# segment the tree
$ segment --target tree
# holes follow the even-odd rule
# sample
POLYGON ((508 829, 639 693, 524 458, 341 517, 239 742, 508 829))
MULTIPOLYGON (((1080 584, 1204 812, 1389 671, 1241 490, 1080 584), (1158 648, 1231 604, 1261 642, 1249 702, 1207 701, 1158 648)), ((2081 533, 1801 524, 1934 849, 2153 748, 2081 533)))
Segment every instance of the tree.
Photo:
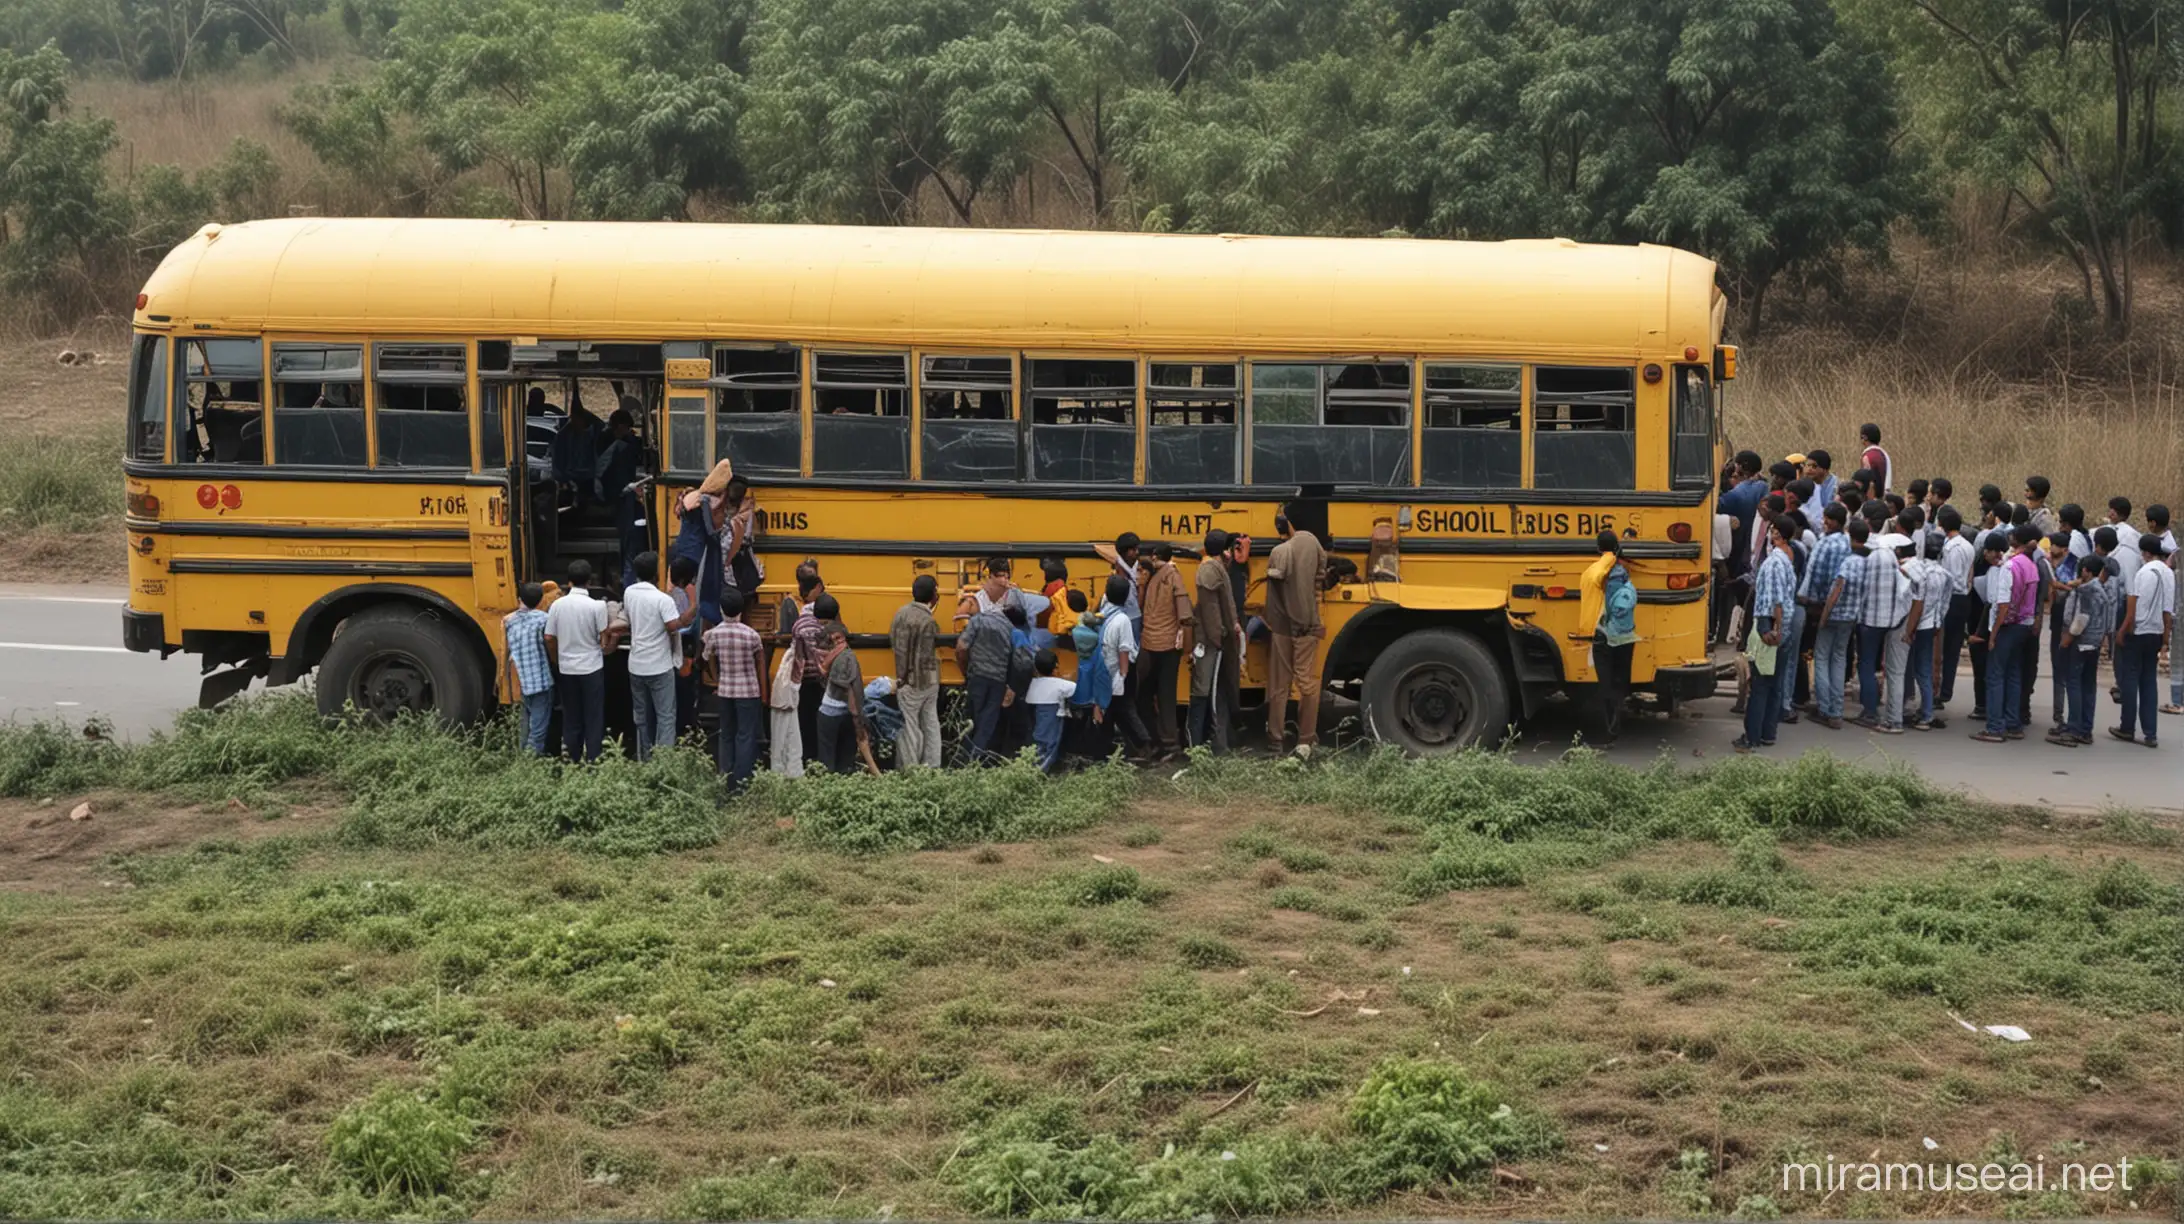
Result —
POLYGON ((2161 93, 2184 72, 2175 35, 2184 6, 2177 0, 1845 0, 1853 18, 1894 47, 1899 75, 1914 83, 1926 114, 1920 129, 1948 166, 1972 181, 2001 189, 2022 211, 2024 224, 2074 260, 2088 304, 2096 305, 2114 335, 2130 330, 2134 304, 2133 243, 2161 204, 2173 204, 2179 171, 2172 124, 2162 121, 2161 93))
POLYGON ((129 218, 127 202, 108 183, 104 160, 117 144, 111 120, 68 118, 68 61, 51 42, 27 56, 0 49, 0 243, 0 283, 12 292, 41 300, 53 313, 70 313, 95 306, 117 277, 122 265, 129 218))

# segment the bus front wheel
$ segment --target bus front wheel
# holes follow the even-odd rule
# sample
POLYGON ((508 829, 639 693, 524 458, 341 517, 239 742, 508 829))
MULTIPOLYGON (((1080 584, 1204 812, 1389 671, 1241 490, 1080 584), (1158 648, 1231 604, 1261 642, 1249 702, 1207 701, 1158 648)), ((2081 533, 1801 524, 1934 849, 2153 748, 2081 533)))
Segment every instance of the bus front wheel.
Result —
POLYGON ((458 726, 475 721, 484 712, 484 677, 459 631, 436 613, 422 608, 382 607, 358 613, 344 621, 320 662, 316 696, 322 714, 339 715, 350 709, 373 721, 388 722, 405 713, 429 713, 458 726))
POLYGON ((1510 686, 1496 658, 1474 635, 1451 629, 1428 629, 1408 633, 1382 650, 1364 677, 1363 706, 1369 730, 1379 741, 1397 746, 1411 756, 1435 755, 1479 744, 1497 742, 1509 724, 1510 686))

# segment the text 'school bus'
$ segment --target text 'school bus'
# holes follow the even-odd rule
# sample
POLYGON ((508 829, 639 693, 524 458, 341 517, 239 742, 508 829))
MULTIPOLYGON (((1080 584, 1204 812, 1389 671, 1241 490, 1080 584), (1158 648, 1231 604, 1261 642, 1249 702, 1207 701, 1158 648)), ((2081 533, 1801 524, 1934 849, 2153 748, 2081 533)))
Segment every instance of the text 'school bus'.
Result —
MULTIPOLYGON (((500 621, 524 580, 559 578, 579 555, 610 576, 634 542, 671 543, 680 499, 722 457, 753 482, 762 511, 763 630, 802 558, 817 558, 871 676, 894 671, 884 632, 918 574, 940 579, 943 645, 954 596, 994 554, 1015 558, 1020 582, 1037 587, 1037 558, 1059 554, 1096 606, 1108 568, 1092 546, 1126 531, 1174 545, 1187 580, 1209 527, 1254 537, 1250 609, 1257 611, 1279 506, 1357 569, 1324 593, 1323 675, 1359 698, 1375 735, 1418 753, 1489 740, 1560 691, 1581 697, 1595 679, 1578 587, 1601 530, 1618 531, 1639 597, 1633 687, 1670 703, 1712 692, 1706 607, 1720 381, 1735 372, 1712 262, 1668 247, 892 228, 293 218, 205 228, 167 256, 137 299, 125 470, 131 583, 123 639, 132 650, 201 655, 208 699, 317 672, 321 705, 475 718, 502 698, 500 621), (626 408, 645 471, 661 473, 641 510, 556 492, 548 461, 575 406, 601 421, 626 408)), ((1244 660, 1245 691, 1264 686, 1263 642, 1244 660)))

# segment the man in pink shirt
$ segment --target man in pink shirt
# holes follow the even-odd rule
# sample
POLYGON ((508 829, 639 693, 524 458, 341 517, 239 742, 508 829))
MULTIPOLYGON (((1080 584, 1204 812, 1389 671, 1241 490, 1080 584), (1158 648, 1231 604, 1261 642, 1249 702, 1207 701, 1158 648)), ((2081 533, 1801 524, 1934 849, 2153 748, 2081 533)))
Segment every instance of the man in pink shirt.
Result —
MULTIPOLYGON (((1987 726, 1972 737, 1982 742, 1997 743, 2025 737, 2022 714, 2024 678, 2019 660, 2024 651, 2035 648, 2034 629, 2040 585, 2040 570, 2029 554, 2040 538, 2039 530, 2027 523, 2012 532, 2010 556, 1990 570, 1989 584, 1996 616, 1988 652, 1987 726), (1998 657, 2003 662, 1999 673, 1995 667, 1998 657)), ((1986 546, 1993 548, 1999 543, 1999 533, 1989 533, 1986 546)))

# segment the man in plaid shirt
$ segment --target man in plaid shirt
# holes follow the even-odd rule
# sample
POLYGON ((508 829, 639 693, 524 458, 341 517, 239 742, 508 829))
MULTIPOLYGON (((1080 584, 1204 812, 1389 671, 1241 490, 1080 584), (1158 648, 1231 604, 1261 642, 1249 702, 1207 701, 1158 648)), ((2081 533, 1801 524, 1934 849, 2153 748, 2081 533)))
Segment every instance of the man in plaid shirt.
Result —
POLYGON ((758 633, 740 619, 745 608, 742 593, 733 586, 723 586, 720 602, 722 620, 703 634, 702 658, 714 666, 718 714, 717 767, 738 788, 753 775, 759 732, 764 713, 764 644, 758 633))
POLYGON ((554 702, 554 677, 543 639, 547 616, 539 607, 544 594, 542 585, 533 581, 518 588, 522 607, 503 618, 506 664, 521 699, 524 714, 525 748, 533 754, 543 755, 554 702))

